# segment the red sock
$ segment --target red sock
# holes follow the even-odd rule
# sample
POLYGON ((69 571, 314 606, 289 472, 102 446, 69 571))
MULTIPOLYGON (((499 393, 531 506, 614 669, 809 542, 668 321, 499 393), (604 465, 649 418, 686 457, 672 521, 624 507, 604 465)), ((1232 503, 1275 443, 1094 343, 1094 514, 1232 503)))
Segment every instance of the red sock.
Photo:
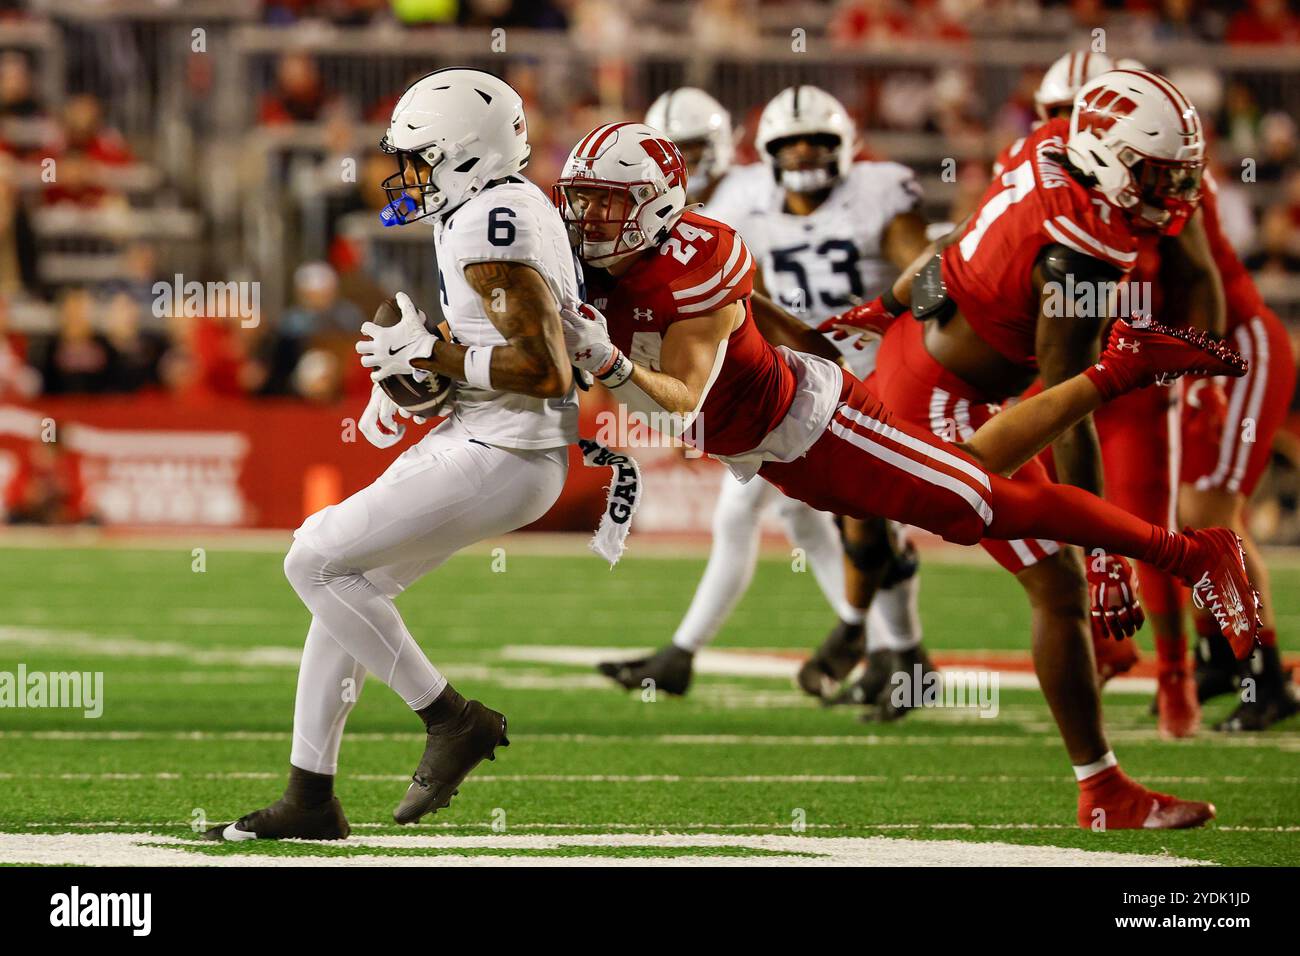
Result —
POLYGON ((1185 663, 1187 652, 1187 638, 1185 633, 1179 633, 1174 635, 1166 635, 1156 634, 1155 639, 1155 644, 1159 666, 1162 671, 1167 667, 1182 667, 1185 663))
POLYGON ((1137 567, 1142 604, 1149 614, 1181 614, 1185 603, 1183 585, 1171 574, 1156 568, 1144 562, 1137 567))
POLYGON ((1146 562, 1173 574, 1185 558, 1188 546, 1187 539, 1142 519, 1084 490, 1068 485, 1025 482, 990 475, 994 518, 984 536, 996 539, 1044 538, 1060 540, 1091 550, 1096 548, 1146 562))

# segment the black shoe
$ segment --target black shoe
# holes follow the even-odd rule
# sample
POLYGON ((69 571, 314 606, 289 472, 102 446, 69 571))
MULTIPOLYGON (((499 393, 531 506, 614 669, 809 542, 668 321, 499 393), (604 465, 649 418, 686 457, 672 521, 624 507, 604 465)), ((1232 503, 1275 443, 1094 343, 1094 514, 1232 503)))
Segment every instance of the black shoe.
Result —
POLYGON ((685 695, 692 680, 693 653, 670 644, 648 658, 619 662, 602 662, 597 665, 598 672, 616 682, 626 689, 636 690, 645 687, 645 681, 650 680, 656 689, 672 695, 685 695))
POLYGON ((495 760, 495 748, 508 746, 506 717, 475 700, 464 699, 449 688, 443 694, 452 693, 454 697, 444 703, 455 705, 455 712, 438 724, 426 724, 428 731, 425 750, 405 795, 393 812, 394 820, 400 824, 417 822, 424 815, 447 807, 463 781, 484 759, 495 760))
POLYGON ((796 685, 807 694, 828 702, 841 691, 840 685, 862 658, 865 651, 865 627, 862 623, 854 624, 840 621, 809 659, 804 662, 796 676, 796 685))
POLYGON ((1268 729, 1274 724, 1296 714, 1300 709, 1290 685, 1290 672, 1282 670, 1277 648, 1260 646, 1247 660, 1247 666, 1242 678, 1242 695, 1253 685, 1253 700, 1243 700, 1227 718, 1215 726, 1215 730, 1227 732, 1256 732, 1268 729))
POLYGON ((867 702, 866 710, 858 718, 863 722, 888 722, 900 719, 918 705, 922 697, 921 690, 924 686, 922 682, 926 676, 937 671, 922 645, 918 644, 913 648, 903 651, 890 652, 889 662, 886 666, 885 683, 873 700, 867 702), (906 674, 914 692, 902 701, 895 701, 895 693, 894 674, 906 674), (916 679, 919 667, 920 680, 916 679))
POLYGON ((234 823, 212 827, 202 835, 205 840, 234 842, 257 839, 290 839, 333 840, 344 839, 350 834, 350 828, 337 797, 331 797, 329 801, 318 806, 308 807, 288 802, 284 797, 268 807, 247 814, 234 823))
POLYGON ((1195 657, 1195 676, 1198 700, 1202 703, 1215 697, 1237 692, 1237 673, 1240 666, 1225 638, 1217 634, 1212 637, 1202 637, 1197 641, 1195 657))
POLYGON ((878 649, 867 654, 865 669, 858 679, 841 687, 837 693, 823 699, 824 706, 856 705, 861 706, 872 705, 887 686, 891 675, 894 656, 890 650, 878 649))

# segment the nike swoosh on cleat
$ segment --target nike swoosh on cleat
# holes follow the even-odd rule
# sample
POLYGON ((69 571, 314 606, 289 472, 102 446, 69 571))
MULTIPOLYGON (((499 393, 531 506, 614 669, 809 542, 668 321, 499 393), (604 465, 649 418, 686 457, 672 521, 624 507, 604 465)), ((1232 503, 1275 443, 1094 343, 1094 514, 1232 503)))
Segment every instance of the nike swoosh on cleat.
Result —
POLYGON ((251 831, 243 830, 238 829, 237 824, 232 822, 223 832, 223 838, 228 841, 235 842, 258 839, 256 833, 251 831))

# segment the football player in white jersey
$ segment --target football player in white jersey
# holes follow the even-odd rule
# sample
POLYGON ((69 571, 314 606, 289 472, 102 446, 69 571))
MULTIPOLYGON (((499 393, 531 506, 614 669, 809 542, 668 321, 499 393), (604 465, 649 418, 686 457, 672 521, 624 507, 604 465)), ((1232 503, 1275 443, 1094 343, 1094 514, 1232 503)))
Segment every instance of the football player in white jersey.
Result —
MULTIPOLYGON (((791 543, 805 554, 816 581, 844 627, 861 627, 862 615, 847 599, 843 549, 833 517, 785 495, 766 481, 742 483, 724 470, 719 497, 713 516, 711 554, 690 606, 668 646, 646 659, 600 663, 597 670, 628 688, 640 688, 644 679, 654 679, 658 690, 683 695, 689 687, 694 654, 711 642, 751 583, 759 557, 761 514, 775 507, 791 543)), ((758 188, 771 191, 771 177, 762 166, 732 167, 734 134, 729 114, 712 96, 697 88, 685 87, 667 91, 656 99, 646 114, 646 124, 665 132, 678 147, 688 168, 687 199, 703 204, 702 214, 726 219, 725 211, 741 205, 741 191, 758 188)))
MULTIPOLYGON (((893 162, 853 161, 857 134, 849 113, 834 96, 814 86, 800 85, 783 90, 763 109, 754 141, 772 185, 735 190, 741 202, 723 214, 744 237, 760 267, 755 289, 812 329, 848 303, 877 296, 926 247, 926 221, 917 211, 921 190, 911 169, 893 162)), ((856 659, 863 640, 862 615, 866 613, 867 668, 860 678, 829 699, 866 705, 866 718, 892 719, 903 713, 890 700, 889 674, 931 666, 922 646, 917 601, 916 557, 901 528, 886 523, 841 519, 848 570, 849 598, 858 615, 836 629, 800 671, 799 686, 825 697, 856 659)), ((834 342, 850 371, 864 379, 874 366, 874 352, 842 339, 834 342)), ((762 310, 756 313, 768 340, 795 348, 797 341, 783 340, 781 327, 762 323, 762 310)))
POLYGON ((662 131, 678 146, 688 170, 687 198, 690 203, 703 203, 707 215, 709 203, 732 170, 735 134, 729 112, 715 99, 704 91, 694 87, 681 87, 662 93, 652 104, 646 114, 645 123, 662 131))
MULTIPOLYGON (((568 445, 576 440, 577 400, 560 324, 559 304, 579 298, 580 281, 562 220, 545 194, 518 175, 530 156, 522 99, 509 85, 489 74, 462 68, 436 71, 411 84, 397 104, 381 147, 397 158, 398 172, 383 183, 393 201, 384 213, 385 222, 431 224, 445 312, 455 342, 431 335, 409 297, 397 295, 403 319, 389 328, 366 323, 358 349, 376 382, 397 374, 439 373, 457 381, 444 422, 399 456, 370 486, 305 520, 284 562, 288 579, 312 615, 299 673, 288 786, 277 803, 207 832, 211 839, 344 838, 350 830, 332 786, 345 721, 368 671, 399 694, 425 725, 425 751, 393 819, 404 824, 447 805, 468 772, 507 743, 505 716, 457 693, 418 646, 393 603, 394 596, 468 544, 516 529, 541 517, 557 498, 567 475, 568 445)), ((396 408, 377 384, 359 428, 381 448, 397 440, 405 426, 393 427, 396 408)))

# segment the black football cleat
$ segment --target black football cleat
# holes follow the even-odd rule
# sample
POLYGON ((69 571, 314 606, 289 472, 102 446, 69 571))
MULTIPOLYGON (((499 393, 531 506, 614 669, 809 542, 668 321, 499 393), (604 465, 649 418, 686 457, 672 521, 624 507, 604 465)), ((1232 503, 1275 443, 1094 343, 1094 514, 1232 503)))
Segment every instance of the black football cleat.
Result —
POLYGON ((846 705, 866 706, 873 705, 881 693, 888 685, 893 663, 893 652, 886 649, 878 649, 867 654, 865 668, 856 680, 840 687, 837 693, 823 699, 823 704, 828 707, 846 705))
POLYGON ((928 675, 937 671, 923 646, 919 643, 911 649, 890 652, 889 664, 885 668, 885 685, 873 699, 866 703, 866 708, 858 719, 864 722, 888 722, 900 719, 915 707, 919 706, 922 695, 923 681, 928 675), (904 695, 903 700, 896 699, 894 677, 898 674, 905 674, 913 690, 912 695, 904 695))
POLYGON ((1277 648, 1261 646, 1254 652, 1242 677, 1242 694, 1246 692, 1248 680, 1253 681, 1253 699, 1243 699, 1230 715, 1215 726, 1214 730, 1226 732, 1257 732, 1265 730, 1277 723, 1296 714, 1300 709, 1291 686, 1290 672, 1282 670, 1277 648))
POLYGON ((803 692, 828 703, 842 691, 842 683, 862 659, 865 649, 865 627, 863 623, 852 624, 840 620, 817 649, 801 666, 796 676, 796 684, 803 692))
POLYGON ((651 681, 656 690, 661 690, 668 694, 680 696, 687 692, 693 676, 693 654, 674 645, 670 644, 646 658, 620 662, 603 662, 596 665, 597 671, 628 690, 638 690, 646 687, 646 681, 651 681))
POLYGON ((1195 677, 1198 700, 1202 703, 1215 697, 1236 692, 1239 666, 1228 643, 1221 635, 1216 634, 1211 637, 1202 637, 1197 640, 1195 659, 1195 677))
POLYGON ((400 824, 414 823, 426 814, 448 807, 463 781, 484 759, 495 760, 495 748, 509 746, 506 717, 475 700, 462 698, 449 688, 443 693, 449 706, 454 700, 455 712, 437 723, 429 723, 425 750, 405 795, 393 812, 393 819, 400 824))
POLYGON ((283 797, 271 805, 243 816, 234 823, 215 826, 205 831, 202 839, 221 842, 275 839, 338 840, 346 838, 351 831, 337 796, 327 802, 310 807, 289 802, 283 797))

